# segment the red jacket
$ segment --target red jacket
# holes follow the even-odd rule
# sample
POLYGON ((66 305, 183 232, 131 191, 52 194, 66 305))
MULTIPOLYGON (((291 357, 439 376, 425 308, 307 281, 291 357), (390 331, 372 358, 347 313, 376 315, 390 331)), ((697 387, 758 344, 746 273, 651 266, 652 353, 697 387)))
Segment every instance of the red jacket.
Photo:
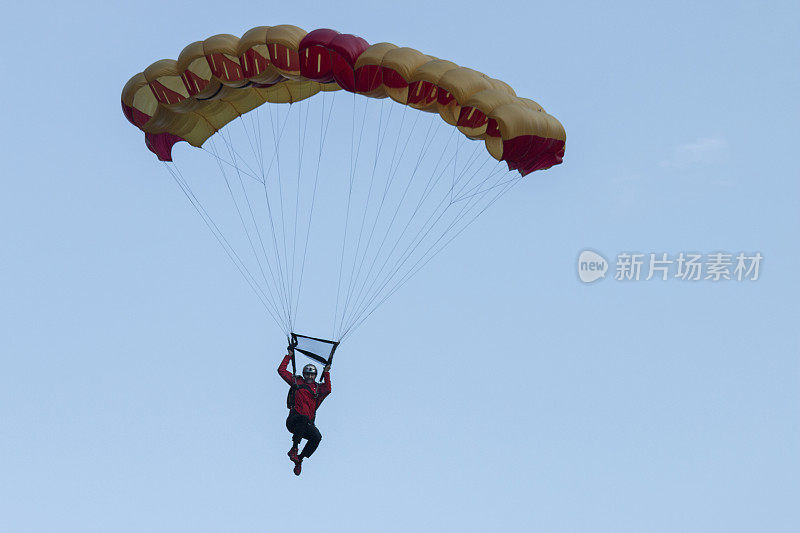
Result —
MULTIPOLYGON (((331 392, 330 372, 322 372, 322 380, 319 384, 315 382, 307 385, 316 393, 316 399, 314 394, 307 389, 303 388, 298 388, 295 393, 295 405, 294 410, 298 413, 314 420, 317 409, 322 402, 331 392)), ((287 354, 282 361, 278 368, 278 372, 282 379, 287 382, 290 386, 294 384, 299 386, 304 383, 302 376, 294 376, 287 368, 291 360, 291 356, 287 354)))

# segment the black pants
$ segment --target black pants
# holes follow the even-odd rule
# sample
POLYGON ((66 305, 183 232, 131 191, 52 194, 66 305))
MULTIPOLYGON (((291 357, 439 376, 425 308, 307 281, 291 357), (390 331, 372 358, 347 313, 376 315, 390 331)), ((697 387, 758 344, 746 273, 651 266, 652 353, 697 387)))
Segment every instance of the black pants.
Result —
POLYGON ((318 446, 322 437, 320 432, 311 420, 306 416, 300 414, 291 409, 286 421, 286 427, 293 435, 293 444, 298 445, 303 438, 308 440, 301 453, 301 457, 310 457, 314 452, 318 446))

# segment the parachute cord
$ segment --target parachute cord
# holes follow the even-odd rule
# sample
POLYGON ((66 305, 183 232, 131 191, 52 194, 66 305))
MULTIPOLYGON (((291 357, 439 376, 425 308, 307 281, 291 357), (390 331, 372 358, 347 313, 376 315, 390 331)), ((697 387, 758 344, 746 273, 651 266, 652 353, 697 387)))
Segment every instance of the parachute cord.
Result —
MULTIPOLYGON (((235 165, 228 161, 211 152, 204 147, 200 147, 200 149, 210 156, 215 158, 218 162, 223 163, 235 169, 235 165)), ((251 173, 244 170, 241 170, 242 173, 255 180, 262 183, 262 178, 256 175, 251 173)))
MULTIPOLYGON (((421 269, 431 261, 435 257, 451 242, 472 224, 477 218, 497 201, 502 196, 515 185, 521 181, 521 176, 505 182, 507 185, 482 208, 475 213, 468 221, 421 264, 416 266, 428 253, 444 236, 440 237, 417 262, 408 272, 387 294, 371 307, 368 313, 352 324, 343 334, 339 341, 342 342, 351 334, 385 302, 390 297, 398 290, 421 269)), ((477 204, 483 197, 481 197, 473 206, 477 204)), ((488 189, 484 194, 488 193, 488 189)))
POLYGON ((464 138, 462 137, 459 141, 458 145, 455 151, 455 158, 453 166, 453 179, 451 183, 450 191, 451 199, 452 204, 452 191, 455 186, 457 170, 458 162, 458 153, 461 145, 463 144, 464 138))
MULTIPOLYGON (((458 184, 460 183, 461 179, 466 173, 467 171, 474 162, 477 150, 480 146, 476 144, 475 148, 468 158, 461 172, 459 174, 457 171, 457 167, 458 166, 454 165, 454 178, 450 190, 450 203, 453 203, 453 192, 458 184)), ((489 161, 488 159, 484 159, 484 163, 477 169, 480 170, 485 163, 489 161)), ((477 174, 477 170, 471 177, 470 180, 477 174)))
MULTIPOLYGON (((429 190, 433 190, 431 183, 436 173, 448 146, 453 136, 454 129, 450 129, 450 135, 447 139, 447 143, 444 150, 441 150, 435 166, 426 184, 423 194, 402 230, 395 243, 383 262, 373 281, 367 289, 367 295, 379 278, 380 280, 380 275, 386 267, 395 250, 400 243, 419 209, 427 197, 429 190)), ((433 142, 428 143, 426 139, 414 170, 409 178, 406 188, 398 204, 386 235, 388 237, 389 232, 398 214, 407 193, 423 159, 433 142)), ((436 129, 438 134, 439 128, 436 129)), ((357 301, 357 306, 360 305, 357 301)))
MULTIPOLYGON (((470 198, 496 188, 515 181, 520 178, 515 177, 500 183, 491 186, 486 189, 467 195, 458 197, 450 203, 456 203, 470 198)), ((481 184, 477 184, 475 188, 479 187, 481 184)))
MULTIPOLYGON (((393 180, 396 175, 399 164, 411 139, 410 134, 405 142, 403 150, 400 155, 400 159, 397 160, 397 167, 395 167, 395 159, 397 154, 397 150, 400 144, 400 138, 405 119, 408 106, 403 106, 403 111, 401 115, 401 121, 397 131, 397 135, 392 156, 387 173, 387 183, 381 201, 381 205, 383 205, 387 194, 393 180), (393 167, 395 170, 393 174, 392 171, 393 167)), ((416 113, 414 122, 411 127, 411 132, 413 132, 420 114, 421 113, 416 113)))
MULTIPOLYGON (((371 224, 371 228, 358 269, 354 279, 360 279, 361 272, 371 246, 378 224, 379 217, 383 209, 385 202, 393 177, 392 170, 394 166, 395 159, 399 145, 399 139, 405 119, 405 111, 409 106, 403 106, 403 112, 394 149, 387 173, 387 179, 381 199, 375 214, 375 217, 371 224)), ((410 136, 405 145, 407 147, 410 136)), ((388 134, 388 124, 386 130, 388 134)), ((399 166, 400 160, 397 161, 399 166)), ((394 174, 396 176, 396 168, 394 174)), ((376 254, 380 252, 380 248, 376 254)), ((374 265, 374 259, 372 265, 374 265)))
POLYGON ((351 128, 350 168, 350 180, 344 230, 344 236, 342 242, 342 249, 341 253, 338 278, 336 302, 332 330, 331 338, 336 339, 336 329, 341 286, 342 269, 344 261, 344 254, 346 242, 347 227, 352 190, 353 160, 353 156, 355 137, 355 127, 356 95, 357 94, 353 93, 353 108, 351 128))
MULTIPOLYGON (((265 260, 278 296, 287 318, 289 321, 291 316, 291 302, 287 302, 283 296, 280 285, 274 271, 278 266, 276 257, 276 266, 274 270, 270 260, 263 241, 260 226, 257 222, 250 200, 243 182, 240 175, 239 179, 243 194, 246 199, 252 222, 257 234, 261 250, 265 260)), ((242 124, 244 132, 248 139, 254 158, 258 162, 261 174, 264 178, 260 180, 263 184, 266 179, 263 158, 263 147, 261 139, 261 131, 260 124, 256 128, 256 124, 251 122, 253 137, 256 137, 255 145, 246 124, 240 114, 240 120, 242 124)), ((220 135, 228 148, 232 159, 236 161, 233 149, 233 143, 226 139, 224 135, 220 135)), ((275 159, 275 153, 273 153, 273 157, 270 161, 270 170, 275 159)), ((280 133, 281 137, 287 123, 284 122, 280 133)), ((240 167, 234 166, 238 173, 240 167)), ((290 322, 290 328, 294 326, 290 322)), ((256 259, 258 262, 258 255, 256 259)))
POLYGON ((228 148, 229 153, 232 161, 231 165, 239 172, 241 171, 236 159, 240 160, 246 166, 248 171, 249 171, 250 175, 257 174, 257 171, 248 165, 245 159, 231 144, 226 138, 223 130, 219 130, 215 135, 221 138, 228 148))
MULTIPOLYGON (((381 106, 376 136, 376 142, 375 153, 367 196, 364 206, 363 213, 358 236, 356 249, 353 255, 353 265, 350 274, 345 303, 343 309, 347 309, 353 292, 353 283, 361 271, 360 267, 356 273, 356 265, 361 247, 365 224, 374 185, 378 159, 385 139, 388 128, 385 128, 383 136, 381 136, 381 127, 383 124, 384 106, 385 102, 381 101, 381 106)), ((390 108, 389 115, 386 120, 386 125, 388 126, 391 116, 392 105, 390 108)), ((365 256, 367 252, 366 246, 364 252, 365 256)), ((359 263, 364 264, 363 260, 359 263)))
MULTIPOLYGON (((356 98, 356 93, 353 93, 353 108, 351 132, 350 170, 348 196, 342 244, 342 250, 340 260, 337 288, 337 296, 334 316, 333 333, 332 338, 336 338, 336 329, 340 296, 341 288, 342 274, 344 263, 345 248, 347 241, 347 229, 348 229, 354 179, 355 175, 355 165, 357 164, 358 152, 355 148, 356 98), (354 151, 355 153, 355 161, 354 158, 354 151)), ((364 109, 364 117, 365 119, 368 99, 364 109)), ((360 151, 361 136, 359 136, 358 148, 360 151)), ((366 120, 362 120, 362 125, 361 132, 363 135, 363 126, 366 120)))
MULTIPOLYGON (((264 154, 263 137, 260 116, 260 106, 255 108, 255 117, 251 113, 251 126, 254 133, 257 152, 254 150, 254 156, 257 160, 262 178, 262 185, 266 187, 266 177, 271 170, 272 166, 276 159, 276 151, 274 151, 270 160, 268 168, 265 170, 264 159, 264 154)), ((263 242, 259 226, 254 219, 254 224, 258 230, 262 253, 267 260, 271 276, 276 287, 276 291, 280 296, 282 293, 278 286, 279 284, 277 278, 269 260, 269 255, 263 242)), ((286 124, 284 123, 280 133, 281 136, 285 128, 286 124)), ((290 308, 287 312, 287 318, 291 313, 290 308)), ((278 266, 278 259, 276 256, 276 270, 278 266)))
POLYGON ((263 153, 262 134, 260 120, 260 110, 257 106, 254 113, 250 113, 251 127, 255 137, 255 142, 258 154, 256 158, 259 164, 259 170, 263 175, 264 169, 264 160, 263 153))
MULTIPOLYGON (((390 269, 390 271, 379 285, 378 289, 373 292, 372 288, 376 282, 380 279, 380 275, 384 268, 378 273, 369 288, 364 299, 359 304, 360 307, 369 307, 370 303, 379 297, 382 290, 386 287, 402 268, 405 263, 411 258, 416 250, 448 210, 452 203, 448 203, 431 224, 431 221, 442 206, 448 200, 447 195, 445 195, 435 208, 431 214, 405 249, 400 255, 395 266, 390 269)), ((387 264, 400 240, 398 240, 383 266, 387 264)), ((404 233, 416 214, 417 210, 415 210, 404 229, 404 233)), ((484 181, 485 182, 492 178, 497 172, 496 168, 484 181)), ((438 181, 444 174, 444 169, 437 180, 438 181)))
MULTIPOLYGON (((278 276, 279 282, 276 280, 276 287, 280 288, 277 292, 281 297, 281 301, 285 307, 285 311, 288 321, 290 314, 290 305, 287 299, 283 277, 282 267, 278 248, 273 215, 267 187, 267 179, 277 159, 278 149, 274 150, 268 167, 265 170, 263 162, 263 141, 260 141, 259 150, 261 155, 260 162, 260 168, 262 177, 261 182, 264 190, 265 202, 270 222, 270 229, 275 255, 276 270, 278 270, 278 276)), ((272 127, 273 138, 282 138, 284 132, 289 118, 288 112, 283 124, 279 128, 272 120, 271 108, 269 108, 272 127)), ((267 257, 266 247, 262 246, 263 254, 267 257)), ((270 270, 274 278, 274 272, 271 267, 270 270)), ((261 140, 260 127, 259 123, 259 137, 261 140)))
MULTIPOLYGON (((295 192, 294 217, 292 227, 292 238, 290 239, 292 250, 289 274, 290 296, 293 294, 294 282, 294 276, 296 257, 296 242, 300 194, 304 146, 302 141, 304 137, 303 132, 302 120, 303 112, 303 99, 292 105, 298 105, 298 127, 297 148, 298 152, 297 165, 297 180, 295 192)), ((290 306, 294 309, 294 300, 290 300, 290 306)), ((294 319, 290 324, 294 332, 294 319)), ((307 120, 305 126, 307 129, 307 120)))
MULTIPOLYGON (((414 121, 407 136, 399 157, 395 161, 403 124, 405 120, 405 112, 408 106, 404 106, 404 110, 401 120, 401 124, 399 128, 392 157, 387 174, 387 182, 377 211, 368 242, 368 247, 372 240, 374 233, 378 226, 378 219, 385 203, 390 188, 396 176, 403 158, 406 153, 409 144, 411 140, 421 113, 416 113, 414 121)), ((375 253, 371 263, 366 272, 364 280, 361 284, 361 288, 356 298, 358 300, 372 270, 388 237, 392 224, 390 224, 387 228, 383 238, 375 253)), ((431 120, 423 145, 427 145, 427 140, 434 122, 431 120)), ((418 167, 422 156, 422 151, 412 176, 416 173, 416 167, 418 167)), ((393 218, 395 218, 402 202, 402 197, 400 202, 393 218)), ((404 195, 405 196, 410 185, 410 179, 404 195)), ((366 250, 364 257, 366 259, 366 250)))
MULTIPOLYGON (((241 124, 249 145, 252 153, 256 162, 260 161, 258 155, 254 141, 249 132, 244 117, 240 114, 238 118, 241 124)), ((241 160, 250 168, 244 158, 240 157, 240 161, 241 160)), ((255 128, 253 128, 253 138, 255 135, 255 128)), ((226 141, 226 145, 232 146, 231 144, 226 141)))
POLYGON ((459 235, 496 201, 508 191, 512 187, 521 180, 521 175, 515 178, 506 182, 507 186, 491 199, 487 204, 472 215, 472 218, 459 229, 448 239, 432 254, 428 256, 430 252, 450 231, 455 225, 468 215, 469 211, 481 201, 486 194, 474 202, 470 208, 463 211, 451 224, 445 231, 427 250, 385 296, 373 307, 373 311, 383 302, 390 297, 403 285, 459 235))
MULTIPOLYGON (((290 281, 294 290, 294 285, 296 266, 297 240, 298 216, 300 199, 301 177, 301 164, 305 150, 305 143, 308 126, 308 119, 310 112, 310 105, 305 105, 306 112, 301 136, 300 132, 299 119, 298 122, 298 152, 299 150, 297 181, 295 209, 295 214, 292 243, 292 267, 290 281)), ((296 310, 299 303, 300 295, 300 288, 298 285, 294 307, 290 311, 294 311, 291 326, 293 330, 295 326, 294 321, 296 318, 296 310)), ((312 214, 310 212, 307 225, 310 226, 312 214)), ((302 118, 302 106, 300 115, 302 118)))
MULTIPOLYGON (((402 234, 401 237, 396 241, 394 246, 390 252, 381 268, 378 273, 374 278, 369 288, 368 293, 379 279, 380 279, 380 275, 387 264, 397 246, 401 243, 402 234)), ((409 225, 416 215, 416 213, 421 205, 421 202, 427 199, 423 197, 420 203, 417 207, 404 228, 403 234, 408 230, 409 225)), ((358 301, 358 305, 359 307, 366 304, 373 298, 367 298, 368 294, 364 294, 364 298, 360 298, 358 301)), ((438 209, 444 201, 446 197, 441 200, 439 204, 434 211, 434 215, 438 209)), ((438 169, 438 162, 436 167, 438 169)), ((362 293, 364 288, 362 287, 362 293)), ((419 235, 419 231, 417 235, 419 235)))
MULTIPOLYGON (((361 291, 363 289, 387 239, 405 198, 409 191, 412 183, 422 161, 428 150, 434 144, 428 141, 434 124, 438 126, 434 134, 433 138, 435 138, 441 125, 433 118, 429 123, 416 163, 408 179, 406 186, 394 212, 393 216, 387 228, 381 243, 361 285, 361 291)), ((402 157, 405 153, 409 142, 413 136, 417 122, 415 121, 408 138, 400 159, 398 159, 396 170, 394 174, 390 174, 392 181, 399 167, 402 157)), ((359 301, 357 296, 356 301, 359 301)))
POLYGON ((248 284, 264 307, 269 315, 280 329, 288 334, 287 325, 281 322, 278 317, 275 315, 257 286, 254 282, 254 278, 216 224, 194 194, 177 166, 172 166, 168 163, 164 161, 164 165, 167 169, 175 182, 184 194, 225 252, 226 254, 248 284))
MULTIPOLYGON (((363 305, 368 306, 370 302, 377 298, 381 292, 391 281, 402 268, 405 263, 412 257, 414 253, 422 244, 424 240, 436 225, 447 212, 451 204, 445 205, 441 212, 439 210, 448 198, 445 195, 439 203, 400 256, 395 265, 386 276, 378 288, 373 292, 368 292, 370 298, 365 298, 363 305), (431 224, 431 221, 438 211, 439 214, 431 224)), ((497 168, 483 181, 485 182, 489 180, 497 173, 497 168)), ((466 207, 462 206, 462 211, 466 207)))
POLYGON ((313 190, 306 234, 298 286, 298 299, 295 305, 295 317, 297 314, 297 308, 299 304, 299 296, 301 292, 309 240, 310 231, 312 222, 316 196, 322 156, 324 146, 324 142, 327 137, 327 133, 331 118, 336 93, 333 93, 327 120, 325 120, 325 99, 326 93, 323 91, 322 102, 322 109, 320 125, 320 143, 313 190))
MULTIPOLYGON (((291 288, 288 282, 289 273, 288 262, 288 250, 286 242, 286 223, 283 196, 283 187, 281 175, 281 163, 280 138, 276 137, 275 140, 276 166, 276 171, 280 212, 282 249, 284 254, 284 267, 285 277, 283 280, 288 303, 292 301, 291 294, 291 288)), ((290 103, 286 116, 287 121, 293 107, 291 102, 290 103)), ((289 319, 291 323, 291 317, 289 319)))
POLYGON ((272 161, 278 162, 279 156, 279 141, 283 134, 289 117, 289 111, 287 114, 282 125, 279 127, 274 120, 272 112, 272 108, 270 105, 269 110, 271 127, 273 135, 274 147, 273 158, 266 173, 264 175, 263 186, 265 202, 267 209, 273 246, 281 289, 284 301, 288 301, 288 296, 281 257, 278 245, 275 224, 275 220, 267 186, 268 176, 273 167, 272 161))
POLYGON ((474 216, 470 221, 441 246, 431 256, 415 269, 409 272, 382 298, 370 308, 368 313, 361 317, 351 325, 338 342, 343 342, 351 334, 365 321, 389 298, 407 282, 412 277, 430 261, 437 255, 454 239, 463 231, 498 198, 506 192, 503 191, 485 207, 477 213, 474 216))
POLYGON ((259 172, 263 180, 264 170, 264 163, 262 137, 260 122, 258 121, 259 113, 259 108, 257 107, 249 114, 250 124, 250 130, 249 132, 243 114, 239 117, 251 148, 255 161, 258 165, 259 172), (252 131, 252 141, 251 136, 250 131, 252 131))
MULTIPOLYGON (((446 205, 433 222, 430 222, 431 218, 437 213, 446 199, 446 196, 439 204, 426 222, 408 246, 401 256, 396 265, 386 277, 379 287, 367 301, 372 301, 377 298, 383 290, 397 275, 406 263, 413 257, 414 253, 422 244, 427 236, 434 228, 447 212, 451 204, 446 205)), ((442 232, 440 239, 444 237, 458 219, 464 216, 472 206, 466 203, 455 217, 450 226, 442 232)), ((495 170, 483 181, 485 182, 491 179, 498 172, 495 170)))
MULTIPOLYGON (((251 251, 260 271, 265 284, 273 301, 276 299, 273 291, 272 286, 267 278, 259 253, 257 251, 247 224, 246 223, 240 207, 232 188, 226 173, 220 162, 218 163, 220 170, 242 226, 249 244, 251 251)), ((257 223, 255 217, 249 197, 247 194, 243 179, 238 172, 238 167, 234 167, 237 168, 237 173, 242 192, 248 208, 252 222, 262 249, 264 250, 263 240, 257 223)), ((268 258, 265 252, 265 259, 277 291, 278 288, 272 268, 268 258)), ((211 147, 214 153, 218 153, 213 138, 211 141, 211 147)), ((236 157, 229 148, 229 154, 232 160, 236 163, 236 157)), ((230 145, 220 131, 221 138, 226 141, 226 146, 230 145)), ((287 311, 284 305, 281 301, 285 314, 287 311)))
POLYGON ((343 341, 491 205, 517 182, 493 167, 491 157, 479 157, 483 143, 470 143, 435 114, 420 113, 406 105, 397 113, 383 101, 377 111, 369 99, 353 94, 352 114, 345 103, 338 106, 324 93, 311 102, 302 88, 300 93, 292 89, 294 102, 285 112, 267 101, 273 143, 263 137, 262 130, 268 128, 256 119, 262 108, 217 133, 202 150, 214 159, 223 179, 206 184, 197 193, 208 191, 224 202, 229 194, 235 210, 215 222, 173 166, 167 169, 275 323, 287 334, 316 314, 298 316, 301 298, 306 306, 318 294, 336 292, 331 338, 343 341), (305 277, 305 268, 327 259, 327 282, 305 277), (347 150, 346 121, 351 120, 349 173, 341 164, 347 150), (231 241, 221 231, 223 221, 226 231, 240 225, 245 233, 231 241), (275 144, 268 162, 264 143, 275 144), (319 251, 315 248, 318 235, 325 238, 319 251), (296 139, 287 145, 282 136, 296 126, 286 140, 296 139), (326 179, 321 176, 323 156, 326 160, 326 179), (258 199, 258 188, 263 188, 264 207, 258 199), (337 204, 326 205, 329 197, 338 199, 337 204), (335 255, 340 255, 338 274, 335 265, 335 255), (317 161, 313 161, 313 148, 318 148, 317 161))
MULTIPOLYGON (((466 173, 464 171, 456 181, 456 184, 461 186, 453 199, 451 197, 451 204, 456 202, 461 193, 472 181, 480 172, 483 168, 492 159, 484 159, 483 163, 473 172, 467 180, 463 180, 463 184, 461 184, 463 175, 466 173)), ((494 169, 490 172, 489 176, 493 176, 501 162, 496 162, 494 169)), ((472 190, 477 187, 486 182, 486 178, 471 189, 472 190)))

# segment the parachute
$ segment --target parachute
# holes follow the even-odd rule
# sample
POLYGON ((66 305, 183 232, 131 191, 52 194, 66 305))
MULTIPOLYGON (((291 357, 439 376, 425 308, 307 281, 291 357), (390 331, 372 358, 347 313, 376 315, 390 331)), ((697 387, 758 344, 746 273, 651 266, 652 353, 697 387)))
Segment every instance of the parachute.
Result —
POLYGON ((145 144, 159 159, 283 333, 290 337, 296 329, 299 311, 304 310, 303 327, 316 330, 332 318, 331 338, 337 345, 523 176, 562 163, 566 137, 563 126, 535 101, 517 96, 509 85, 470 68, 389 43, 370 44, 361 37, 323 28, 308 33, 293 25, 254 27, 242 36, 218 35, 187 45, 175 60, 159 60, 131 78, 122 90, 122 106, 125 117, 145 134, 145 144), (177 143, 184 141, 201 150, 181 152, 178 163, 172 158, 177 143), (300 308, 300 295, 308 293, 312 302, 300 308))

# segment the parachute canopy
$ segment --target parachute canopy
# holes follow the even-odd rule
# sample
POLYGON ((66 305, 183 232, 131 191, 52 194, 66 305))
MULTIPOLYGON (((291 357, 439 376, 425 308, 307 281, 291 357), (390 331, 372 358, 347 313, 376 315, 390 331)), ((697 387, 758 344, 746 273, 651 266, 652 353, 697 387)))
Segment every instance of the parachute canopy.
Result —
POLYGON ((479 72, 413 49, 388 43, 369 44, 363 38, 327 29, 318 29, 308 33, 294 25, 253 27, 241 37, 223 34, 187 45, 175 60, 164 59, 154 63, 128 81, 122 92, 122 108, 127 119, 145 133, 146 145, 163 161, 172 161, 171 149, 176 142, 186 141, 197 148, 230 121, 266 103, 291 103, 301 101, 321 92, 343 90, 373 98, 386 98, 421 111, 435 113, 470 139, 483 140, 490 155, 523 175, 562 163, 566 136, 562 125, 533 100, 518 97, 508 84, 479 72))
POLYGON ((523 176, 562 163, 565 144, 565 129, 536 102, 518 96, 508 84, 452 62, 389 43, 370 44, 359 37, 321 28, 308 33, 296 26, 281 26, 252 28, 242 36, 218 35, 187 45, 175 60, 159 60, 131 78, 122 91, 122 106, 126 118, 144 132, 147 147, 156 154, 282 332, 299 344, 298 351, 328 362, 336 346, 523 176), (173 162, 172 149, 180 140, 200 149, 185 150, 173 162), (320 337, 292 336, 294 331, 313 332, 320 337))

